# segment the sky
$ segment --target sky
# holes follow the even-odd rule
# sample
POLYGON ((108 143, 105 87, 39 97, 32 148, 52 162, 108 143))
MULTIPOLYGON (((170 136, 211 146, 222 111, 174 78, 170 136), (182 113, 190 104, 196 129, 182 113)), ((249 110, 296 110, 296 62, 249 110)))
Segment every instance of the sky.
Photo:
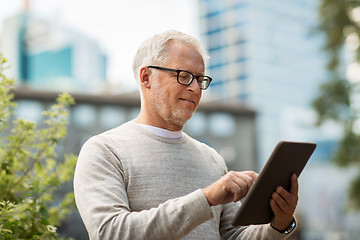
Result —
MULTIPOLYGON (((36 15, 54 20, 91 38, 96 40, 104 50, 108 57, 108 72, 107 77, 110 83, 122 83, 133 79, 131 67, 133 57, 139 45, 146 39, 157 33, 170 29, 175 29, 192 35, 199 38, 198 23, 198 10, 197 1, 193 0, 182 0, 180 1, 172 0, 68 0, 29 0, 29 9, 31 13, 36 15)), ((6 18, 20 12, 24 9, 25 0, 0 0, 0 31, 2 31, 2 21, 6 18)), ((129 88, 136 86, 135 81, 131 81, 135 84, 130 83, 129 88)))

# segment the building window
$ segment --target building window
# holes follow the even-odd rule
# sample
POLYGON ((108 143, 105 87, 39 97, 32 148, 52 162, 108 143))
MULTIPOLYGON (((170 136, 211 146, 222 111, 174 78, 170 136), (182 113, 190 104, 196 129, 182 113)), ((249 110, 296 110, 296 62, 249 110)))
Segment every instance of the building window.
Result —
POLYGON ((75 106, 73 113, 73 120, 74 124, 77 128, 84 129, 88 129, 90 130, 95 128, 96 122, 96 108, 93 106, 86 104, 82 104, 75 106))
POLYGON ((210 132, 213 136, 225 138, 233 136, 233 135, 236 131, 236 122, 235 117, 231 115, 226 113, 215 113, 210 116, 209 121, 210 132))
POLYGON ((186 131, 190 134, 194 136, 198 136, 205 135, 206 131, 207 120, 205 114, 201 112, 195 112, 192 118, 186 123, 185 127, 186 131))
POLYGON ((118 126, 126 121, 126 114, 124 110, 124 109, 117 107, 112 107, 108 106, 100 109, 99 115, 100 119, 100 124, 101 128, 107 130, 115 127, 118 126))
POLYGON ((24 120, 34 122, 38 124, 42 121, 43 117, 42 118, 42 113, 44 109, 42 103, 37 101, 29 100, 19 100, 18 102, 17 100, 18 106, 15 115, 16 118, 21 118, 24 120))

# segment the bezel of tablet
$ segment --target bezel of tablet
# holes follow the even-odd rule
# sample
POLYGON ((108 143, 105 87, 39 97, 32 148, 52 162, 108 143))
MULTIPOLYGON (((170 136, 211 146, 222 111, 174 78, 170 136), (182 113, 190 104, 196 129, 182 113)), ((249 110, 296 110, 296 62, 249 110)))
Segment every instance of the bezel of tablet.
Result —
POLYGON ((256 224, 265 224, 270 222, 274 216, 270 206, 270 201, 272 193, 274 192, 277 186, 281 186, 288 190, 290 186, 290 176, 294 173, 299 176, 314 151, 316 147, 316 144, 311 142, 296 142, 282 141, 277 144, 254 184, 247 195, 237 212, 232 222, 233 226, 256 224))

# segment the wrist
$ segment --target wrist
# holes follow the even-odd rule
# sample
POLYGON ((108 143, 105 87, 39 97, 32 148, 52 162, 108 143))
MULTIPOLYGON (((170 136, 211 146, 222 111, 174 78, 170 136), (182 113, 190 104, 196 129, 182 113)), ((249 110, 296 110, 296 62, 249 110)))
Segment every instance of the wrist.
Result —
POLYGON ((214 204, 209 200, 210 198, 208 190, 205 188, 206 189, 201 189, 209 205, 210 206, 214 206, 214 204))
POLYGON ((295 218, 293 218, 289 226, 284 230, 283 231, 279 230, 276 228, 271 224, 270 225, 272 228, 282 234, 285 234, 286 235, 291 233, 296 227, 296 223, 295 218))

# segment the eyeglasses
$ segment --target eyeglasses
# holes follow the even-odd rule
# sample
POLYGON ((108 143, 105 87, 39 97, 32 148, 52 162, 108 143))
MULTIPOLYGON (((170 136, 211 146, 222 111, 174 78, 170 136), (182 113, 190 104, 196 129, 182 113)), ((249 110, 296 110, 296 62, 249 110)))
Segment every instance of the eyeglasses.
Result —
POLYGON ((152 68, 160 70, 176 72, 177 74, 177 82, 182 85, 189 86, 196 77, 196 79, 200 89, 202 90, 206 90, 209 86, 211 81, 212 81, 212 78, 208 76, 201 76, 203 75, 197 76, 193 75, 191 72, 184 70, 179 70, 162 67, 156 66, 147 66, 148 68, 152 68))

